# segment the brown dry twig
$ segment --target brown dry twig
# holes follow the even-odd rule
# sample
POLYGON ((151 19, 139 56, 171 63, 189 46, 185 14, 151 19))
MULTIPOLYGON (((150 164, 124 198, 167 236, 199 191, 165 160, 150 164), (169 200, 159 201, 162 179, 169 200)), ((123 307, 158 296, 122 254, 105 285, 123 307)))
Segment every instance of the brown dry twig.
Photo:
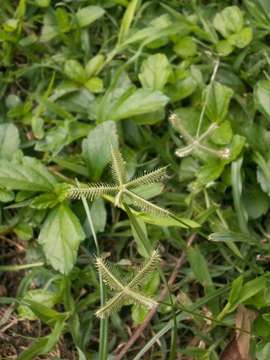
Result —
MULTIPOLYGON (((121 350, 115 357, 115 360, 121 360, 125 356, 127 352, 131 347, 138 339, 142 334, 149 323, 156 313, 158 308, 158 305, 155 307, 149 312, 144 321, 135 331, 121 350)), ((176 263, 173 271, 170 277, 168 282, 168 286, 167 286, 163 289, 159 298, 159 302, 162 302, 164 300, 168 293, 169 288, 172 286, 176 279, 179 272, 179 271, 185 262, 186 260, 186 254, 184 250, 176 263)), ((196 237, 196 234, 192 234, 189 238, 187 242, 187 248, 191 246, 196 237)))

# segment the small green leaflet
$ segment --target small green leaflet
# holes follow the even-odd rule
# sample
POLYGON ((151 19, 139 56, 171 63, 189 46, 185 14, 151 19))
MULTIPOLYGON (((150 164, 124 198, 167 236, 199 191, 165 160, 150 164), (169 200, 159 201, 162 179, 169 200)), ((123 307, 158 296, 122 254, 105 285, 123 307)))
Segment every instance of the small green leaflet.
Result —
POLYGON ((69 207, 64 202, 51 210, 42 227, 38 240, 38 242, 42 245, 44 253, 48 263, 51 264, 54 269, 59 271, 64 274, 70 273, 76 261, 78 249, 80 242, 84 240, 85 235, 78 219, 69 207))
POLYGON ((9 190, 23 190, 35 192, 40 191, 52 191, 54 188, 54 186, 57 182, 53 175, 49 173, 45 166, 40 163, 37 159, 29 157, 24 157, 21 163, 17 163, 8 161, 4 159, 0 160, 0 186, 8 189, 9 190))

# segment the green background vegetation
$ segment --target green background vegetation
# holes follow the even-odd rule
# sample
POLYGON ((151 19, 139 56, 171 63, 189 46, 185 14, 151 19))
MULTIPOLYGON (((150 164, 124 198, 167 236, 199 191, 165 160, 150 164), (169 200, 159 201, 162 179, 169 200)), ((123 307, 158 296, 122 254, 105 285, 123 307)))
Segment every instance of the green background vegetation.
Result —
POLYGON ((0 330, 6 335, 0 339, 0 358, 37 359, 177 359, 224 360, 235 357, 240 360, 270 360, 269 216, 270 197, 270 4, 268 0, 210 1, 68 0, 2 0, 0 6, 0 280, 0 330), (99 320, 94 313, 112 296, 102 280, 106 274, 98 274, 95 264, 95 255, 103 255, 116 265, 118 276, 131 280, 140 265, 148 263, 150 252, 158 247, 162 259, 138 285, 141 293, 159 304, 155 314, 138 339, 121 354, 122 346, 145 320, 149 310, 138 303, 109 310, 110 317, 99 320), (165 182, 145 181, 134 191, 142 200, 126 199, 115 204, 113 194, 96 189, 95 196, 70 198, 70 187, 113 182, 110 168, 112 148, 121 150, 128 180, 168 165, 165 182), (180 268, 169 287, 167 283, 177 263, 180 268), (152 204, 171 213, 155 211, 152 204))

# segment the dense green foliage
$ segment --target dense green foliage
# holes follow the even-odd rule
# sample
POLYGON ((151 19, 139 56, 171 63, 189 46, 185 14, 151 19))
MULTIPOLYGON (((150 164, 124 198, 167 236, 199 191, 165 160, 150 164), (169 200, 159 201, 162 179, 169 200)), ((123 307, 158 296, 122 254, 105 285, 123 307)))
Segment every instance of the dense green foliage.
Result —
POLYGON ((2 0, 0 6, 0 272, 1 319, 0 358, 12 358, 4 353, 6 339, 23 336, 18 329, 12 334, 13 318, 38 324, 40 330, 17 353, 17 359, 113 359, 151 310, 156 310, 156 314, 138 339, 123 356, 127 359, 206 359, 270 360, 270 288, 269 284, 270 194, 270 4, 268 0, 219 1, 185 0, 146 1, 142 0, 2 0), (171 284, 167 283, 181 254, 187 254, 171 284), (70 355, 52 355, 53 350, 66 341, 70 355), (193 244, 186 246, 192 235, 193 244), (10 281, 12 273, 18 281, 10 281))

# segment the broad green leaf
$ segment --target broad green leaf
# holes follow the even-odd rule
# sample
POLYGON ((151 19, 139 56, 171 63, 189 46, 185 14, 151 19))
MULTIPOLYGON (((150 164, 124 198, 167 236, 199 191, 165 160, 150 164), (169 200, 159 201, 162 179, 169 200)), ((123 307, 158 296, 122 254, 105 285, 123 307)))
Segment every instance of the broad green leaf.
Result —
POLYGON ((143 61, 139 75, 139 78, 143 88, 153 90, 158 90, 162 91, 165 85, 166 84, 171 73, 171 66, 165 54, 157 54, 149 56, 146 60, 143 61))
POLYGON ((254 161, 255 161, 258 166, 257 171, 257 180, 261 187, 263 191, 270 195, 270 162, 265 160, 263 156, 258 152, 255 152, 253 156, 254 161))
POLYGON ((35 116, 32 117, 31 124, 34 136, 38 139, 42 139, 44 136, 44 119, 42 117, 33 115, 35 116))
POLYGON ((270 3, 266 0, 257 0, 257 1, 261 6, 265 12, 269 17, 270 19, 270 3))
POLYGON ((6 21, 5 22, 3 25, 4 30, 7 32, 12 32, 16 30, 18 26, 19 22, 19 20, 17 19, 10 19, 6 21))
POLYGON ((64 68, 64 72, 66 76, 70 79, 79 83, 85 83, 87 79, 87 75, 86 71, 80 63, 76 60, 67 60, 65 63, 64 68))
POLYGON ((63 147, 69 143, 70 130, 69 127, 70 121, 59 121, 57 125, 44 132, 43 124, 43 120, 40 118, 32 118, 32 128, 36 138, 40 140, 36 142, 35 149, 36 151, 45 152, 50 152, 56 155, 60 152, 63 147), (39 120, 42 120, 40 124, 39 120), (37 129, 36 124, 38 127, 37 129))
POLYGON ((230 291, 228 302, 224 308, 219 316, 221 319, 225 315, 235 310, 239 304, 243 304, 244 303, 264 289, 265 289, 267 282, 266 278, 264 276, 260 276, 248 282, 243 285, 243 277, 241 276, 233 281, 232 286, 231 293, 230 291))
POLYGON ((66 120, 64 121, 58 121, 57 126, 53 127, 46 132, 45 138, 40 141, 36 142, 35 150, 45 152, 50 152, 54 157, 66 146, 76 140, 87 135, 91 127, 87 124, 77 121, 70 121, 66 120))
POLYGON ((198 83, 195 78, 191 75, 190 75, 186 77, 187 78, 176 80, 176 82, 172 85, 168 85, 166 89, 166 93, 170 98, 172 102, 176 102, 186 98, 193 94, 197 88, 198 87, 198 83))
POLYGON ((92 130, 89 133, 87 138, 83 140, 82 145, 82 152, 88 168, 90 177, 95 181, 100 178, 105 167, 110 163, 111 159, 111 148, 118 147, 118 140, 117 129, 116 124, 112 121, 107 121, 98 125, 92 130))
POLYGON ((104 15, 105 12, 104 9, 98 6, 91 6, 92 5, 79 9, 75 16, 78 23, 79 27, 85 27, 89 25, 104 15))
POLYGON ((48 263, 52 265, 53 268, 64 274, 70 273, 76 261, 78 248, 81 241, 83 241, 85 237, 83 230, 77 217, 66 204, 62 203, 52 210, 51 210, 44 223, 38 238, 38 242, 42 245, 44 253, 48 263))
POLYGON ((209 235, 209 240, 217 242, 224 242, 226 243, 231 241, 236 242, 242 242, 252 244, 254 245, 257 241, 255 237, 254 239, 251 235, 247 234, 234 232, 230 231, 227 231, 223 230, 225 231, 216 232, 209 235))
POLYGON ((270 80, 261 80, 255 85, 254 90, 254 99, 257 110, 258 110, 268 119, 266 120, 270 120, 270 80))
POLYGON ((167 14, 165 14, 156 18, 152 21, 148 27, 142 28, 135 32, 130 36, 126 38, 122 45, 126 46, 140 41, 144 46, 152 42, 174 34, 180 31, 185 31, 187 27, 186 24, 174 24, 173 26, 171 20, 167 14))
POLYGON ((28 157, 23 157, 22 163, 18 163, 12 162, 5 160, 0 160, 0 186, 4 187, 10 190, 24 190, 32 192, 43 191, 52 191, 56 185, 56 181, 53 175, 51 175, 48 171, 37 159, 28 157))
POLYGON ((0 124, 0 159, 3 158, 10 160, 11 159, 13 155, 19 147, 20 143, 19 133, 17 128, 15 125, 8 123, 3 123, 5 124, 0 124))
POLYGON ((56 184, 54 190, 54 192, 49 193, 45 193, 37 196, 31 201, 30 206, 31 207, 35 209, 40 209, 38 210, 44 209, 51 208, 55 206, 65 200, 69 187, 69 185, 64 183, 60 183, 62 184, 56 184))
POLYGON ((234 160, 236 160, 242 151, 246 142, 246 138, 240 135, 236 134, 237 135, 234 135, 231 143, 228 147, 230 151, 230 155, 228 159, 223 161, 226 164, 228 164, 234 160))
MULTIPOLYGON (((187 250, 187 258, 189 262, 194 275, 197 281, 199 281, 204 288, 205 294, 209 295, 215 292, 215 288, 213 283, 209 269, 206 258, 204 256, 201 252, 198 246, 194 246, 196 247, 189 247, 187 250)), ((214 300, 207 306, 209 306, 211 310, 215 313, 219 312, 218 308, 218 304, 216 300, 214 300)))
POLYGON ((101 78, 97 77, 93 77, 89 79, 84 85, 90 92, 95 93, 100 93, 104 91, 103 84, 103 82, 101 78))
POLYGON ((263 25, 268 26, 270 17, 270 13, 269 4, 268 0, 244 0, 244 2, 245 6, 250 14, 258 23, 263 25))
POLYGON ((135 90, 127 73, 123 71, 120 76, 116 78, 116 81, 114 82, 113 87, 109 88, 103 96, 101 96, 95 100, 93 108, 94 112, 94 117, 98 122, 102 122, 106 121, 111 120, 111 114, 113 109, 117 103, 122 101, 130 96, 135 90))
POLYGON ((179 181, 184 182, 194 179, 199 169, 198 163, 197 160, 191 157, 185 157, 181 162, 179 170, 179 181))
POLYGON ((15 16, 17 18, 21 18, 25 15, 26 9, 26 0, 20 0, 18 3, 18 5, 16 9, 15 16))
POLYGON ((224 169, 224 164, 221 160, 217 159, 209 159, 206 164, 202 166, 197 174, 197 179, 199 184, 204 185, 205 185, 219 178, 222 173, 224 169))
POLYGON ((244 27, 242 30, 237 33, 232 35, 228 38, 228 42, 232 45, 233 45, 240 49, 246 47, 252 40, 253 36, 253 32, 251 27, 244 27))
MULTIPOLYGON (((270 334, 270 332, 269 323, 262 317, 264 316, 259 316, 255 321, 253 325, 253 332, 255 336, 258 336, 262 338, 269 338, 270 334)), ((261 359, 259 356, 258 358, 258 353, 256 353, 256 359, 260 360, 261 359)), ((263 359, 268 360, 269 357, 265 357, 267 358, 262 358, 263 359)), ((269 354, 270 356, 270 353, 269 354)))
POLYGON ((57 311, 50 307, 44 304, 31 299, 32 298, 26 298, 22 300, 21 301, 22 305, 28 306, 35 315, 38 318, 43 322, 51 325, 60 320, 68 319, 69 313, 65 312, 61 312, 57 311))
MULTIPOLYGON (((247 305, 255 306, 258 310, 261 309, 265 308, 270 306, 270 289, 267 285, 266 287, 253 296, 248 300, 246 302, 247 305)), ((270 321, 270 318, 269 319, 270 321)))
POLYGON ((191 107, 180 107, 175 110, 177 117, 187 131, 193 136, 197 135, 196 134, 197 129, 200 116, 200 112, 198 110, 191 107))
MULTIPOLYGON (((59 299, 57 294, 53 292, 43 289, 37 289, 33 290, 30 290, 24 295, 22 300, 27 302, 29 300, 41 303, 49 308, 51 308, 56 304, 59 299)), ((33 312, 30 307, 29 307, 25 305, 19 305, 18 309, 19 315, 20 317, 31 320, 35 320, 38 318, 37 317, 33 312)))
POLYGON ((0 202, 7 203, 5 202, 9 202, 13 200, 14 200, 15 196, 13 192, 13 191, 6 190, 4 189, 0 189, 0 202))
POLYGON ((229 295, 227 304, 226 305, 223 309, 219 316, 220 320, 221 319, 230 312, 234 310, 239 302, 240 295, 243 287, 243 276, 241 275, 232 281, 231 288, 229 295))
POLYGON ((48 42, 50 41, 58 35, 58 30, 56 18, 52 12, 48 12, 44 15, 43 20, 43 25, 41 29, 41 34, 40 41, 43 42, 48 42))
POLYGON ((134 92, 127 97, 121 97, 117 102, 112 109, 111 113, 109 115, 111 120, 119 120, 128 118, 134 116, 154 112, 164 108, 170 99, 159 91, 153 91, 146 89, 139 89, 134 92))
POLYGON ((143 220, 139 218, 136 217, 132 212, 127 205, 123 205, 129 217, 131 227, 133 235, 137 245, 138 251, 140 255, 146 258, 150 256, 149 255, 151 250, 151 245, 148 236, 146 226, 143 220))
POLYGON ((59 35, 68 32, 72 29, 71 14, 63 7, 57 7, 54 13, 56 17, 57 27, 58 27, 59 35))
POLYGON ((187 251, 187 256, 193 272, 196 278, 206 289, 213 286, 213 283, 211 278, 206 260, 197 246, 195 247, 190 247, 187 251))
POLYGON ((132 308, 132 319, 134 326, 137 326, 141 324, 142 323, 149 312, 150 311, 146 308, 139 305, 133 305, 132 308))
POLYGON ((18 238, 24 241, 27 241, 32 239, 33 237, 33 229, 30 225, 30 224, 24 222, 20 222, 14 227, 14 231, 18 238))
POLYGON ((96 198, 93 202, 90 210, 94 226, 96 233, 103 232, 106 226, 107 214, 105 206, 103 199, 99 198, 96 198))
POLYGON ((39 6, 40 7, 45 8, 49 6, 51 1, 52 0, 35 0, 35 5, 39 6))
POLYGON ((140 255, 146 258, 149 256, 149 251, 150 247, 148 246, 149 242, 147 230, 145 223, 142 219, 136 217, 132 215, 133 216, 130 220, 132 232, 137 246, 137 249, 140 255))
POLYGON ((118 35, 118 43, 121 44, 126 38, 129 32, 131 25, 132 22, 134 18, 136 10, 138 7, 141 1, 142 0, 131 0, 128 5, 123 17, 118 35))
POLYGON ((97 55, 90 59, 86 65, 85 70, 89 78, 93 76, 97 76, 103 67, 105 60, 105 59, 104 55, 100 54, 97 55))
POLYGON ((264 290, 267 284, 267 280, 264 276, 260 276, 244 284, 241 290, 238 301, 238 304, 246 302, 249 299, 260 292, 260 291, 264 290))
MULTIPOLYGON (((148 295, 153 296, 156 292, 157 291, 160 284, 160 276, 158 270, 157 272, 153 272, 149 277, 145 286, 143 286, 143 292, 148 295)), ((149 311, 146 309, 138 305, 133 305, 132 308, 132 319, 135 326, 137 326, 143 322, 145 318, 149 311)))
MULTIPOLYGON (((256 355, 256 359, 259 360, 268 360, 270 357, 270 344, 269 342, 266 344, 262 344, 259 348, 259 350, 257 347, 256 355)), ((267 328, 269 329, 269 324, 267 324, 267 328)))
POLYGON ((224 121, 227 115, 230 102, 233 95, 233 90, 230 88, 218 82, 214 82, 214 83, 208 86, 205 92, 205 99, 207 99, 206 114, 209 119, 214 122, 218 122, 224 121))
POLYGON ((253 239, 246 234, 240 233, 236 233, 229 231, 224 230, 224 231, 213 233, 209 235, 209 240, 217 242, 225 242, 226 244, 231 250, 235 255, 242 259, 243 259, 243 256, 240 251, 238 247, 235 243, 236 242, 243 242, 247 243, 254 244, 254 243, 253 239))
POLYGON ((250 188, 243 192, 242 201, 243 199, 244 206, 248 214, 249 218, 254 219, 256 219, 260 217, 265 214, 268 210, 270 205, 269 198, 264 192, 254 186, 254 187, 250 188))
POLYGON ((72 157, 72 156, 69 158, 62 158, 58 157, 54 158, 54 162, 60 165, 62 168, 67 169, 76 174, 88 177, 88 171, 86 167, 80 163, 81 158, 76 157, 78 156, 72 157))
POLYGON ((136 124, 141 125, 152 125, 160 122, 165 119, 165 114, 166 114, 165 110, 160 110, 152 113, 140 115, 135 116, 131 121, 134 123, 136 122, 136 124))
POLYGON ((178 40, 173 49, 176 54, 185 59, 186 58, 192 57, 196 55, 197 53, 197 45, 193 38, 191 36, 188 36, 184 37, 179 39, 181 40, 178 40))
POLYGON ((148 184, 140 185, 133 190, 133 192, 142 197, 146 199, 150 199, 161 194, 164 189, 164 185, 161 183, 156 183, 152 184, 148 184))
POLYGON ((222 36, 226 38, 230 36, 231 34, 236 33, 240 31, 244 25, 244 21, 243 14, 239 7, 235 6, 231 6, 227 7, 217 14, 216 14, 213 22, 214 26, 222 35, 222 36))
POLYGON ((270 19, 270 5, 268 1, 266 0, 257 0, 256 2, 258 3, 269 17, 270 19))
POLYGON ((225 121, 221 123, 219 127, 215 130, 211 136, 211 139, 215 144, 220 145, 226 145, 230 143, 232 139, 233 134, 230 122, 225 120, 225 121))
POLYGON ((234 46, 230 44, 231 43, 227 40, 223 40, 219 41, 215 44, 216 48, 217 51, 220 56, 226 56, 230 55, 233 51, 234 50, 234 46))

